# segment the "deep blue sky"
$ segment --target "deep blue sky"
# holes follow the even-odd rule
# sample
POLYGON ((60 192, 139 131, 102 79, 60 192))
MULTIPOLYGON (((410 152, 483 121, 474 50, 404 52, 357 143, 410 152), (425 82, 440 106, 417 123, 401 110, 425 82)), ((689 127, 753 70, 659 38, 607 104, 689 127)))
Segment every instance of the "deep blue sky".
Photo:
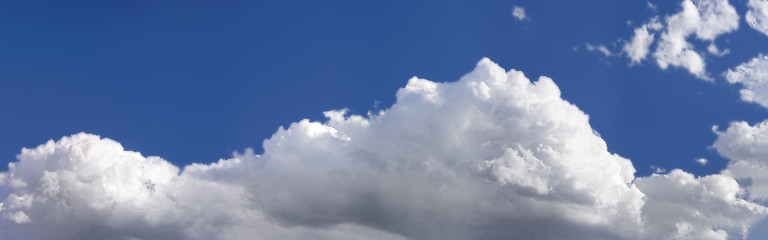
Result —
MULTIPOLYGON (((604 44, 616 52, 613 41, 630 38, 633 28, 655 14, 644 1, 582 1, 388 1, 384 2, 352 1, 8 1, 0 4, 0 152, 1 162, 12 162, 22 147, 31 147, 78 132, 89 132, 120 141, 127 149, 162 157, 180 166, 194 162, 208 163, 253 146, 260 153, 261 143, 280 127, 305 118, 322 121, 322 111, 347 107, 357 114, 390 106, 396 92, 412 75, 440 82, 454 81, 471 70, 479 59, 487 56, 503 67, 521 70, 534 80, 541 75, 552 77, 561 89, 564 97, 590 115, 593 128, 606 140, 610 151, 631 159, 640 176, 651 174, 650 164, 668 169, 679 168, 700 175, 719 172, 727 162, 708 147, 716 140, 711 125, 727 126, 730 121, 743 120, 753 123, 768 118, 768 112, 754 104, 740 102, 737 87, 726 84, 721 72, 768 50, 767 38, 747 26, 742 17, 739 31, 718 38, 717 43, 732 52, 722 58, 706 59, 715 83, 698 80, 682 69, 660 70, 651 60, 630 68, 625 57, 607 57, 583 50, 585 43, 604 44), (516 21, 511 12, 513 5, 524 6, 531 21, 516 21), (711 163, 700 167, 693 160, 704 156, 711 163)), ((670 15, 680 10, 678 1, 658 1, 659 15, 670 15)), ((730 1, 743 17, 746 1, 730 1)))

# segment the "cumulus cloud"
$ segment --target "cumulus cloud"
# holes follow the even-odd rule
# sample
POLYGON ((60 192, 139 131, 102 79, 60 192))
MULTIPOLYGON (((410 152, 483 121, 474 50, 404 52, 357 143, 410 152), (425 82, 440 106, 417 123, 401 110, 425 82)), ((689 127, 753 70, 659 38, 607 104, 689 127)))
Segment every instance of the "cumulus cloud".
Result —
MULTIPOLYGON (((655 34, 650 31, 657 31, 662 28, 662 26, 658 19, 658 17, 654 17, 647 23, 639 27, 634 29, 634 35, 631 41, 625 43, 622 50, 631 60, 632 64, 638 63, 645 59, 649 52, 650 45, 654 42, 655 34)), ((656 7, 649 2, 648 1, 649 7, 653 5, 653 10, 656 7)))
POLYGON ((746 14, 745 19, 749 26, 758 31, 768 36, 768 0, 749 0, 748 5, 749 9, 746 14))
POLYGON ((707 164, 708 162, 709 161, 705 158, 697 158, 699 159, 695 159, 695 163, 696 162, 699 164, 703 166, 707 164))
POLYGON ((740 179, 746 188, 749 199, 765 202, 768 200, 768 120, 751 126, 745 122, 734 122, 724 132, 720 132, 716 128, 712 129, 717 133, 718 137, 713 147, 723 156, 731 160, 724 174, 740 179))
POLYGON ((645 239, 737 239, 737 235, 745 238, 749 227, 767 213, 766 207, 738 198, 741 190, 736 180, 728 176, 718 174, 701 177, 697 177, 676 168, 667 174, 661 175, 655 174, 649 177, 639 178, 635 182, 640 190, 648 197, 642 210, 644 218, 649 223, 644 230, 646 231, 645 239))
POLYGON ((0 225, 4 235, 12 239, 243 239, 256 234, 262 239, 306 239, 309 235, 316 239, 399 239, 397 235, 353 224, 339 225, 327 229, 301 228, 287 228, 270 222, 265 215, 247 201, 250 194, 244 192, 240 186, 216 182, 188 174, 179 174, 179 168, 158 157, 143 157, 138 152, 125 151, 118 142, 82 133, 50 142, 33 149, 23 149, 16 162, 10 165, 10 170, 6 176, 7 187, 13 191, 3 202, 2 215, 5 219, 0 225))
POLYGON ((528 21, 531 19, 526 15, 525 8, 518 6, 513 6, 512 13, 512 14, 517 20, 522 21, 528 21))
POLYGON ((666 28, 661 36, 656 51, 653 53, 657 63, 663 70, 670 66, 686 68, 691 74, 703 79, 709 79, 705 69, 705 64, 703 58, 694 49, 693 45, 685 39, 694 34, 698 39, 712 41, 720 35, 736 30, 738 27, 739 17, 735 9, 729 4, 727 0, 700 0, 698 1, 684 0, 681 5, 683 9, 679 13, 666 17, 666 28))
POLYGON ((759 56, 739 65, 732 69, 729 69, 725 74, 726 79, 732 84, 739 83, 744 88, 740 91, 741 99, 744 101, 756 103, 768 109, 768 56, 760 54, 759 56))
POLYGON ((499 239, 511 236, 526 239, 718 239, 741 235, 753 221, 766 213, 764 207, 741 200, 739 185, 729 175, 715 175, 698 178, 679 170, 635 180, 632 162, 607 150, 606 143, 592 130, 586 114, 560 97, 558 86, 545 76, 532 83, 522 72, 504 69, 484 58, 473 71, 456 82, 440 83, 414 77, 396 93, 396 103, 386 110, 364 116, 347 114, 345 110, 325 111, 326 123, 303 120, 281 128, 263 144, 263 155, 249 150, 211 164, 192 164, 181 169, 158 157, 148 157, 123 149, 118 142, 88 134, 78 134, 22 151, 0 178, 0 192, 7 196, 2 203, 0 230, 14 239, 422 239, 499 239))
POLYGON ((737 30, 739 22, 739 16, 734 7, 729 4, 727 0, 684 0, 681 4, 682 10, 675 14, 665 17, 663 27, 653 16, 649 23, 635 29, 633 39, 624 45, 623 49, 633 64, 638 63, 645 59, 655 38, 655 34, 651 30, 659 31, 663 29, 657 42, 655 50, 652 55, 660 69, 666 69, 670 67, 681 67, 700 79, 711 80, 706 70, 706 64, 702 55, 704 52, 697 51, 692 43, 687 40, 693 36, 702 41, 711 41, 707 49, 712 55, 721 56, 727 54, 729 49, 719 50, 713 43, 716 38, 722 35, 737 30))

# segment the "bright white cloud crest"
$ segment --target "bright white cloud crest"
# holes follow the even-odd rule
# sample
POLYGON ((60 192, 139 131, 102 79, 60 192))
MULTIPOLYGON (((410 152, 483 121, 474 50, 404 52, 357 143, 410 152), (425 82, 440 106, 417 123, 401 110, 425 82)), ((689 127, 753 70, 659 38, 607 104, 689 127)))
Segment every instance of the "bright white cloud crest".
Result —
POLYGON ((182 171, 162 159, 124 150, 116 141, 81 133, 23 151, 16 162, 0 178, 0 192, 8 195, 2 204, 0 229, 15 239, 432 239, 498 239, 511 236, 526 239, 719 239, 740 235, 766 211, 762 206, 740 199, 738 183, 724 174, 698 178, 676 169, 667 174, 635 179, 631 161, 608 152, 604 141, 590 127, 587 114, 560 98, 560 91, 552 80, 543 76, 533 83, 519 71, 506 71, 488 59, 481 60, 475 69, 457 82, 439 83, 413 77, 397 94, 397 102, 387 110, 366 116, 346 116, 345 110, 325 112, 328 122, 299 121, 279 130, 265 142, 262 156, 248 151, 217 163, 187 165, 182 171))

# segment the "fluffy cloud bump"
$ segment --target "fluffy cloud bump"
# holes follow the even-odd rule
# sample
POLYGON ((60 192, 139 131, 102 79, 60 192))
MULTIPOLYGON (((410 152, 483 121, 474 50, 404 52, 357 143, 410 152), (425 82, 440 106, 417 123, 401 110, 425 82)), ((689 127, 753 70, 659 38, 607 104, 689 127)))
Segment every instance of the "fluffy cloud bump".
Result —
POLYGON ((742 100, 756 103, 768 109, 768 57, 761 54, 759 56, 732 69, 730 69, 724 74, 729 83, 733 84, 738 83, 744 87, 740 92, 742 100))

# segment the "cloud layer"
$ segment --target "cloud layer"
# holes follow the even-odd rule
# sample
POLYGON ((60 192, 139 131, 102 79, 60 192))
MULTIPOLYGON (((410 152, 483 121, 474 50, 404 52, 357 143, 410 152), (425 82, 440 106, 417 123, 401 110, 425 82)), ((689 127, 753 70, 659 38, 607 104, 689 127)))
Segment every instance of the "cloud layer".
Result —
POLYGON ((265 153, 258 155, 249 150, 211 164, 192 164, 181 169, 162 159, 124 150, 116 141, 87 134, 78 134, 22 151, 6 173, 0 173, 0 193, 7 197, 2 203, 0 229, 15 239, 444 239, 498 239, 512 237, 527 239, 721 239, 744 234, 748 227, 767 212, 764 207, 741 199, 742 189, 730 175, 714 175, 697 178, 680 170, 635 180, 632 162, 607 150, 606 144, 590 127, 587 115, 560 97, 560 91, 552 80, 543 76, 533 83, 517 70, 506 71, 488 59, 482 59, 473 71, 456 82, 440 83, 414 77, 397 92, 397 102, 387 110, 362 116, 346 114, 345 110, 324 112, 328 122, 299 121, 279 130, 263 144, 265 153))

